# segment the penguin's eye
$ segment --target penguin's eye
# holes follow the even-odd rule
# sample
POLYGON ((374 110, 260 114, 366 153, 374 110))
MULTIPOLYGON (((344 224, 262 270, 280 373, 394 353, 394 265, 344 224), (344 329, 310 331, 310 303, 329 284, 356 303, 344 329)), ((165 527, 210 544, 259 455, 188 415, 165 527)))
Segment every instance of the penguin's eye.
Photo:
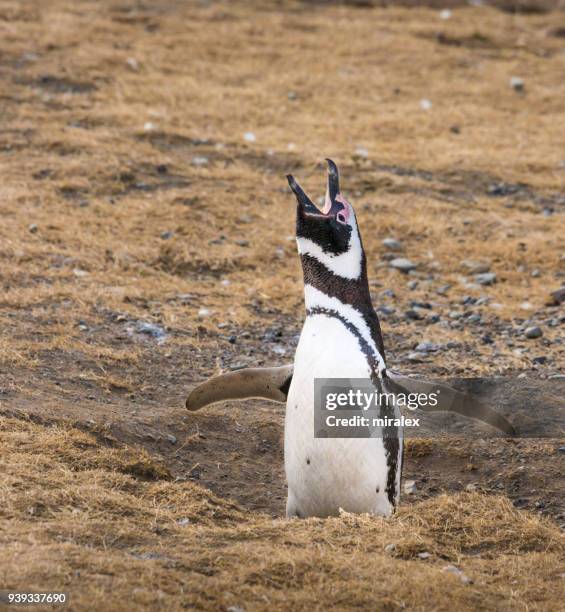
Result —
POLYGON ((345 215, 342 213, 338 213, 336 217, 337 221, 343 224, 344 224, 348 223, 346 221, 345 215))

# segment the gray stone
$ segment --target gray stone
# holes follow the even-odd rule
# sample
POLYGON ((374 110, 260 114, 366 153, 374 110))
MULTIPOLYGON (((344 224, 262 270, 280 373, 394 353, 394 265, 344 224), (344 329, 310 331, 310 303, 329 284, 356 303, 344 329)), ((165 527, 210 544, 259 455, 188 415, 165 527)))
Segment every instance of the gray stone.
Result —
POLYGON ((491 285, 495 283, 497 279, 496 274, 491 272, 477 274, 473 277, 477 283, 481 285, 491 285))
POLYGON ((417 489, 416 484, 414 480, 406 480, 404 484, 404 493, 410 495, 415 493, 417 489))
POLYGON ((435 352, 441 350, 442 346, 441 345, 430 342, 420 342, 415 348, 416 351, 427 352, 435 352))
POLYGON ((382 242, 383 245, 388 249, 396 251, 402 250, 402 244, 397 240, 393 238, 385 238, 382 242))
POLYGON ((391 261, 389 265, 393 268, 397 269, 405 273, 407 273, 416 268, 416 264, 407 259, 403 258, 396 258, 391 261))
POLYGON ((475 274, 479 274, 488 273, 490 270, 490 264, 486 262, 481 262, 473 260, 462 260, 462 266, 466 268, 470 273, 475 274))
POLYGON ((526 338, 533 339, 541 337, 543 334, 543 332, 540 327, 536 326, 532 326, 525 329, 524 334, 526 338))

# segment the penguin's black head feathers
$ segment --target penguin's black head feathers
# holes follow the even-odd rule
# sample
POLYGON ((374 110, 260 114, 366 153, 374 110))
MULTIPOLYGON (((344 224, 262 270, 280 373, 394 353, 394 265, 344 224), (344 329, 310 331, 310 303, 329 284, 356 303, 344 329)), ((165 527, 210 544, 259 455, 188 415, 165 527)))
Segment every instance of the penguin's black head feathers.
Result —
POLYGON ((300 253, 315 257, 322 263, 339 275, 354 278, 364 257, 354 212, 352 206, 340 193, 339 176, 336 164, 328 158, 328 176, 325 203, 322 210, 318 209, 291 174, 286 177, 297 200, 296 234, 300 253))

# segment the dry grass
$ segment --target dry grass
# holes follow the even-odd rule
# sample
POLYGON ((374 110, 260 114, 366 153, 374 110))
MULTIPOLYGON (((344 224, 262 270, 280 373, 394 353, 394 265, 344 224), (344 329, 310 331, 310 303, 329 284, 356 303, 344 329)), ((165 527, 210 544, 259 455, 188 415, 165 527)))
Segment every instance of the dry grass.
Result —
MULTIPOLYGON (((284 173, 295 170, 312 194, 322 194, 321 158, 331 154, 342 166, 344 189, 356 206, 371 264, 371 275, 397 291, 398 301, 425 299, 429 291, 445 283, 454 284, 448 300, 437 297, 437 310, 444 315, 463 294, 487 294, 500 307, 485 307, 485 315, 509 321, 526 315, 519 305, 526 300, 537 310, 544 307, 549 290, 557 288, 564 232, 562 214, 544 218, 539 200, 547 197, 550 207, 565 188, 563 151, 553 126, 564 123, 561 39, 551 34, 558 21, 555 13, 513 17, 490 8, 456 10, 448 23, 428 9, 305 8, 302 3, 263 4, 260 11, 250 3, 158 3, 153 6, 57 1, 46 3, 4 2, 1 25, 5 64, 0 165, 3 181, 1 244, 3 307, 16 312, 31 308, 44 323, 55 316, 61 325, 50 341, 100 359, 95 344, 81 345, 74 327, 78 319, 109 310, 143 318, 152 313, 165 325, 191 331, 197 325, 213 332, 222 320, 244 328, 256 318, 256 301, 294 317, 301 312, 299 272, 293 241, 292 199, 285 188, 284 173), (419 289, 409 293, 398 273, 378 265, 382 237, 398 235, 406 245, 406 255, 418 262, 423 280, 419 289), (479 257, 490 262, 500 282, 478 292, 461 285, 461 260, 479 257), (493 198, 485 193, 497 181, 528 184, 530 195, 493 198), (526 94, 518 95, 508 84, 514 74, 526 80, 526 94), (189 306, 174 300, 175 295, 194 294, 189 306), (193 158, 208 156, 208 166, 194 166, 193 158), (424 97, 434 103, 430 112, 419 108, 424 97), (358 146, 368 149, 368 161, 355 155, 358 146), (255 144, 242 139, 247 130, 256 133, 255 144), (212 312, 204 321, 196 314, 203 306, 212 312), (165 231, 175 232, 169 241, 159 237, 165 231)), ((528 361, 499 346, 499 367, 523 367, 528 361)), ((401 320, 397 331, 410 337, 414 326, 401 320)), ((493 348, 477 348, 488 356, 493 348)))
POLYGON ((562 540, 557 526, 526 512, 515 510, 506 498, 476 494, 445 495, 402 509, 391 521, 347 514, 338 519, 296 521, 274 520, 257 513, 250 513, 192 483, 163 481, 167 471, 140 451, 102 447, 92 435, 68 428, 46 427, 5 417, 1 422, 0 537, 3 552, 0 562, 0 582, 5 589, 60 589, 69 592, 72 610, 101 609, 126 610, 133 607, 223 609, 236 605, 245 609, 348 609, 355 608, 464 610, 469 609, 557 609, 563 594, 559 568, 563 560, 562 540), (463 571, 473 583, 465 584, 460 577, 445 570, 450 563, 463 571), (425 551, 431 555, 425 560, 417 555, 425 551))
MULTIPOLYGON (((301 277, 293 239, 293 201, 283 176, 292 171, 315 198, 323 194, 323 157, 332 156, 341 167, 343 191, 355 207, 363 235, 376 302, 395 306, 399 318, 382 321, 390 362, 396 366, 425 336, 460 347, 434 355, 434 367, 455 376, 529 370, 536 354, 549 356, 547 372, 560 370, 565 360, 560 327, 545 326, 542 340, 503 335, 529 315, 542 322, 560 314, 546 299, 563 282, 565 159, 559 126, 565 125, 565 94, 562 13, 512 14, 488 8, 455 7, 449 21, 430 8, 355 8, 342 3, 157 1, 3 0, 0 4, 0 288, 0 409, 7 414, 35 413, 51 419, 119 423, 126 429, 138 415, 160 431, 180 419, 181 401, 190 383, 231 362, 272 363, 291 358, 270 352, 262 334, 270 326, 284 327, 285 341, 298 331, 303 310, 301 277), (405 255, 417 263, 418 288, 409 290, 406 277, 388 267, 381 240, 389 235, 402 239, 405 255), (491 298, 480 310, 485 327, 443 325, 465 295, 491 298), (499 282, 479 289, 464 284, 464 259, 488 261, 499 282), (413 301, 430 302, 443 323, 432 328, 401 316, 413 301), (163 345, 135 331, 139 320, 160 325, 170 335, 163 345), (524 78, 525 91, 519 94, 508 85, 512 75, 524 78), (493 196, 492 187, 504 183, 507 195, 493 196), (446 282, 453 285, 446 296, 436 292, 446 282), (479 341, 484 332, 492 333, 494 344, 479 341), (379 295, 394 287, 395 299, 379 295)), ((470 494, 443 495, 405 507, 390 521, 349 516, 323 521, 274 521, 170 475, 173 469, 157 456, 120 443, 97 425, 90 434, 61 424, 51 427, 0 417, 0 589, 64 589, 70 593, 72 609, 266 609, 447 609, 558 610, 563 599, 562 549, 556 524, 512 507, 505 497, 470 494), (459 566, 473 582, 468 585, 444 567, 459 566)), ((425 459, 436 453, 435 441, 410 441, 408 457, 425 459)), ((278 413, 266 413, 264 438, 276 439, 278 413)), ((218 456, 210 438, 204 450, 220 465, 238 457, 218 456)), ((201 423, 220 422, 227 412, 218 406, 201 423)), ((191 461, 190 446, 177 451, 191 461)), ((239 420, 255 418, 236 408, 239 420)))

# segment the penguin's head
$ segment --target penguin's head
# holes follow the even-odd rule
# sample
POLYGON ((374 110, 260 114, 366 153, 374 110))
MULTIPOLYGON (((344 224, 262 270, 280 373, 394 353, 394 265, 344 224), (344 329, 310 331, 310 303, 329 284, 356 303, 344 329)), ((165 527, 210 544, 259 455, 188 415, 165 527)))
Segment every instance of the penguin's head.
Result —
POLYGON ((364 253, 352 205, 340 194, 338 169, 335 163, 328 159, 328 177, 325 204, 322 210, 319 210, 305 193, 292 175, 287 175, 287 180, 298 202, 296 229, 298 249, 303 261, 305 257, 314 258, 331 272, 344 278, 355 279, 361 275, 364 261, 364 253))

